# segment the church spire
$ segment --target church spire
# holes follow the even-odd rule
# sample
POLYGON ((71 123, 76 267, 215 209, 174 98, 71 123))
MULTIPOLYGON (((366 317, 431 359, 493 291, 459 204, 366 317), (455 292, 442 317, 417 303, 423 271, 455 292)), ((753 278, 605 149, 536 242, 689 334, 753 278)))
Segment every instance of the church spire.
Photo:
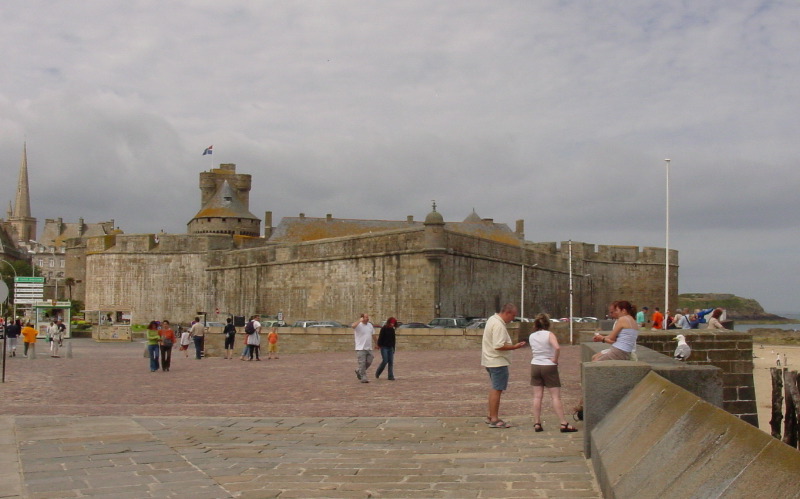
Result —
POLYGON ((15 203, 9 221, 16 232, 17 241, 21 243, 26 243, 31 240, 35 240, 37 231, 36 229, 37 221, 31 215, 27 160, 27 146, 24 142, 22 159, 19 174, 15 203))
POLYGON ((13 216, 16 218, 30 218, 31 214, 27 164, 27 148, 24 142, 22 159, 19 173, 17 190, 13 212, 13 216))

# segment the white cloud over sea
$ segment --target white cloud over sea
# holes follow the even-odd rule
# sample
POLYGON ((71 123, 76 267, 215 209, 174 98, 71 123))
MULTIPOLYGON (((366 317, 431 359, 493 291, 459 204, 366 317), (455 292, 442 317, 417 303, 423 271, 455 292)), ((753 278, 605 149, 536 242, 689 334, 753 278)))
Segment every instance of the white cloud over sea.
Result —
POLYGON ((472 211, 510 225, 524 218, 527 240, 664 246, 664 158, 671 157, 670 246, 680 251, 680 292, 729 292, 759 300, 769 311, 798 311, 797 259, 800 170, 797 141, 800 95, 800 3, 787 1, 671 2, 526 1, 390 2, 360 1, 84 1, 7 0, 1 3, 0 121, 1 203, 13 200, 23 141, 27 140, 33 216, 97 222, 112 219, 126 232, 182 232, 199 207, 198 173, 212 166, 202 149, 214 144, 214 163, 237 163, 237 171, 254 175, 250 210, 258 216, 271 209, 276 219, 299 214, 350 218, 423 219, 434 199, 446 220, 461 220, 472 211))

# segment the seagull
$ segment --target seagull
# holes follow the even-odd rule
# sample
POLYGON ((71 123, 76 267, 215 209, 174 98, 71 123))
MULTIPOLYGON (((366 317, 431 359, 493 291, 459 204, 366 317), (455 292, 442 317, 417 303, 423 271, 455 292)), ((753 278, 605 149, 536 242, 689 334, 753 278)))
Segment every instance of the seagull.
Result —
POLYGON ((686 342, 684 335, 679 335, 672 339, 678 341, 678 345, 676 349, 674 354, 674 358, 680 361, 684 361, 690 357, 691 353, 691 348, 686 342))

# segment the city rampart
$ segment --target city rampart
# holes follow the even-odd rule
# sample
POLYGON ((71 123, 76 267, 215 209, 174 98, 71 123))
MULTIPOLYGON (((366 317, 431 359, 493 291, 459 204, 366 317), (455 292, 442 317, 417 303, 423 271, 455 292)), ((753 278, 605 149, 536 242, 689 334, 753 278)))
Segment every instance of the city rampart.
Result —
MULTIPOLYGON (((379 321, 392 315, 405 322, 426 322, 437 316, 490 316, 505 302, 519 303, 524 272, 524 312, 529 318, 542 310, 558 318, 569 315, 569 264, 563 246, 527 243, 516 245, 448 230, 432 238, 427 237, 430 230, 441 230, 441 226, 414 227, 297 243, 272 243, 262 239, 215 235, 123 234, 86 239, 85 245, 75 244, 68 250, 68 274, 84 283, 86 309, 131 309, 136 323, 154 317, 186 322, 198 311, 209 312, 208 320, 220 320, 228 315, 275 314, 282 312, 286 320, 337 320, 347 324, 365 310, 379 321)), ((606 247, 573 243, 573 279, 574 315, 604 317, 609 301, 627 299, 651 304, 663 298, 663 267, 658 267, 659 252, 649 249, 606 247)), ((677 262, 673 282, 677 291, 677 262)))

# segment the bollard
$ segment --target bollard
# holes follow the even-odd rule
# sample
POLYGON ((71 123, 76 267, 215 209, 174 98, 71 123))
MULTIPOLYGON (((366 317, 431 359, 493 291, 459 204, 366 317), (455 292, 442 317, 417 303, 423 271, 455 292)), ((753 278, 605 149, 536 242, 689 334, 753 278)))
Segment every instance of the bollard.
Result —
POLYGON ((34 360, 36 356, 35 348, 36 344, 35 343, 31 343, 29 344, 28 353, 28 359, 30 360, 34 360))
POLYGON ((72 350, 71 343, 69 340, 66 344, 66 357, 68 358, 72 358, 72 350))

